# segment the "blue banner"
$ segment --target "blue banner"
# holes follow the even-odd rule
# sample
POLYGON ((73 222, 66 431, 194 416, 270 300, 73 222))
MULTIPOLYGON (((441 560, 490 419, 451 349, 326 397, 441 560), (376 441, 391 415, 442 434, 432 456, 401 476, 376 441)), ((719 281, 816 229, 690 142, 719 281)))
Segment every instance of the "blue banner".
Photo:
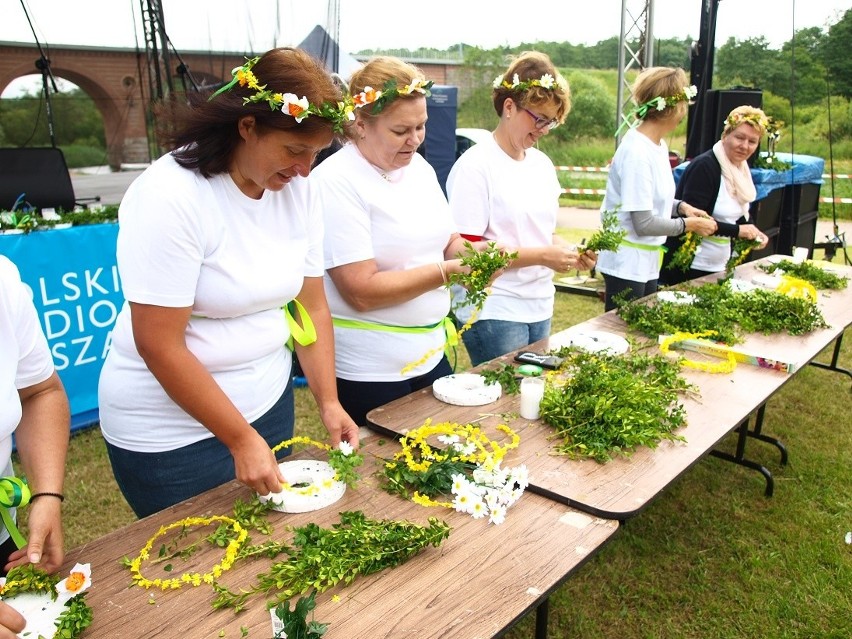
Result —
POLYGON ((64 385, 69 398, 72 416, 72 429, 92 424, 98 420, 97 384, 100 372, 111 342, 111 333, 123 300, 116 262, 116 245, 118 224, 97 224, 58 230, 38 231, 27 234, 0 234, 0 252, 16 264, 26 285, 31 289, 43 330, 49 344, 57 371, 64 385))

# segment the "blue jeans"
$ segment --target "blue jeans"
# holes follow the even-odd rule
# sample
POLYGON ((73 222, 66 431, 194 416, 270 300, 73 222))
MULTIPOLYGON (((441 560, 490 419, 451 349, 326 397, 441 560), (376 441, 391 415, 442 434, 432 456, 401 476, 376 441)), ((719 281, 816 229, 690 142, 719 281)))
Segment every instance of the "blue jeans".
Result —
MULTIPOLYGON (((214 436, 174 450, 152 453, 130 451, 106 443, 108 455, 116 481, 127 502, 140 519, 235 479, 234 461, 228 448, 214 436)), ((294 429, 294 407, 292 381, 272 408, 251 424, 264 438, 271 448, 292 437, 294 429)), ((288 449, 278 453, 279 457, 289 454, 288 449)))
POLYGON ((639 282, 618 278, 607 274, 603 274, 605 285, 605 311, 609 311, 615 309, 616 305, 613 298, 626 290, 630 290, 630 295, 626 296, 626 300, 644 297, 655 293, 658 289, 658 279, 654 279, 646 282, 639 282))
POLYGON ((551 327, 551 319, 530 323, 487 319, 476 321, 469 329, 462 334, 462 339, 474 366, 521 348, 549 336, 551 327))
POLYGON ((368 426, 368 421, 365 415, 373 409, 414 392, 430 386, 437 379, 454 373, 445 355, 434 369, 429 372, 420 376, 400 381, 390 382, 354 381, 337 378, 338 397, 341 404, 346 411, 359 426, 368 426))

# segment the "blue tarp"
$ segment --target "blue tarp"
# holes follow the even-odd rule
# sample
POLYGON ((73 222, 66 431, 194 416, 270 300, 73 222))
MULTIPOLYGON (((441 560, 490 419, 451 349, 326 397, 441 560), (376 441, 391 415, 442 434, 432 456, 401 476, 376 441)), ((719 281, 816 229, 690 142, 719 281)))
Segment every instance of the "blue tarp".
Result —
MULTIPOLYGON (((794 184, 823 184, 822 175, 824 171, 824 159, 817 157, 797 154, 777 153, 776 155, 779 160, 792 164, 792 169, 785 171, 777 171, 766 169, 751 169, 752 176, 757 192, 757 200, 763 199, 773 190, 794 184)), ((678 182, 686 167, 690 163, 684 162, 673 169, 676 184, 678 182)))

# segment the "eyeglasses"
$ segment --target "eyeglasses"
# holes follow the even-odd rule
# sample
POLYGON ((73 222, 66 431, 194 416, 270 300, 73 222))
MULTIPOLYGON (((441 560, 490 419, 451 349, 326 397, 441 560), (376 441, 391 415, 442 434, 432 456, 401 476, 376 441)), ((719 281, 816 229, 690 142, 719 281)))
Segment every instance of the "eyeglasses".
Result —
POLYGON ((543 130, 550 131, 559 125, 557 118, 548 119, 538 115, 523 107, 519 107, 533 118, 535 128, 539 130, 543 130))

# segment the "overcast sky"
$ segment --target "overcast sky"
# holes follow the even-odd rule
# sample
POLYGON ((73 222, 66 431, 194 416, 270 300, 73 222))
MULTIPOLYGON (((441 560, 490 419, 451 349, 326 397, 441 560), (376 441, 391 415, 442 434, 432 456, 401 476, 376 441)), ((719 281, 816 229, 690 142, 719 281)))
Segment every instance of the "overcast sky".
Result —
MULTIPOLYGON (((539 41, 562 41, 588 45, 620 34, 622 0, 538 0, 528 3, 506 0, 339 0, 339 43, 347 53, 370 48, 447 48, 460 42, 485 48, 539 41)), ((167 33, 176 49, 262 52, 274 46, 299 44, 317 23, 334 32, 329 20, 328 1, 308 0, 161 0, 167 33)), ((139 0, 0 0, 0 40, 34 43, 36 37, 43 47, 68 44, 95 46, 144 47, 139 0)), ((764 36, 774 48, 791 38, 795 30, 835 23, 850 6, 850 0, 719 0, 716 41, 719 46, 732 37, 740 40, 764 36)), ((702 0, 654 0, 654 32, 656 38, 698 37, 702 0)), ((643 0, 626 0, 627 9, 635 14, 645 6, 643 0)), ((3 97, 11 97, 8 88, 3 97)))

